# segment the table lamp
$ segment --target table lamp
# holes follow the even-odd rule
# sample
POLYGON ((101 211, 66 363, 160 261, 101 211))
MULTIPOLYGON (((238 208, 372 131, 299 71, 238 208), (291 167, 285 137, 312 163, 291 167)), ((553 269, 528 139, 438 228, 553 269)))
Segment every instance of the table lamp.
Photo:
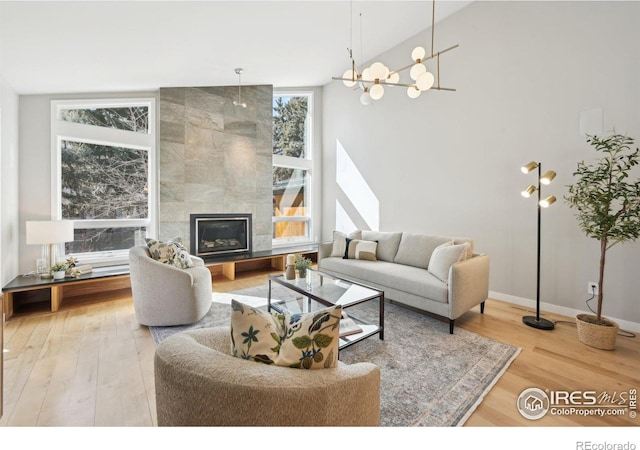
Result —
POLYGON ((73 221, 57 220, 49 221, 26 221, 26 244, 42 244, 42 258, 45 265, 39 273, 42 278, 51 278, 50 269, 56 262, 56 245, 62 243, 74 240, 74 234, 73 221))

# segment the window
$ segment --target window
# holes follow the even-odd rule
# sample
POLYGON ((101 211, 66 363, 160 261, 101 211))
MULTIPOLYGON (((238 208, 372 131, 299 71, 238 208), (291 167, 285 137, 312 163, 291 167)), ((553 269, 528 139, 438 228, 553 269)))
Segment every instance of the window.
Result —
POLYGON ((155 155, 155 99, 124 99, 120 100, 52 101, 52 143, 54 147, 52 201, 52 218, 74 221, 74 241, 65 244, 65 255, 77 257, 82 264, 109 265, 127 263, 129 247, 141 244, 146 236, 155 234, 154 183, 155 177, 152 169, 155 155))
POLYGON ((278 245, 307 242, 311 241, 311 182, 313 163, 313 154, 311 142, 312 130, 312 93, 297 93, 293 94, 275 93, 273 100, 273 244, 278 245))

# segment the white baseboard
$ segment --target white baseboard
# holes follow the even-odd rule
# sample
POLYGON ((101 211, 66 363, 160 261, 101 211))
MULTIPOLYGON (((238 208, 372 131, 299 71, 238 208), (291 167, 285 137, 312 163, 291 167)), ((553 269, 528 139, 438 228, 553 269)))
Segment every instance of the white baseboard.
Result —
MULTIPOLYGON (((510 303, 524 307, 532 311, 535 315, 535 300, 492 291, 489 291, 489 298, 510 303)), ((576 315, 582 313, 593 314, 589 311, 577 310, 556 305, 548 303, 541 302, 540 305, 541 316, 544 316, 543 312, 546 312, 563 315, 574 319, 576 315)), ((618 323, 621 329, 633 332, 640 332, 640 323, 632 322, 613 317, 607 316, 609 318, 618 323)))

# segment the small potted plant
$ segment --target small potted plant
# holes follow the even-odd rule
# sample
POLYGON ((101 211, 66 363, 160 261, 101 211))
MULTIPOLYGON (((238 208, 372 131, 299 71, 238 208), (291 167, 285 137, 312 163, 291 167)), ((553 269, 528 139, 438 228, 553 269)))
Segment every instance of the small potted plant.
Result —
POLYGON ((599 287, 597 297, 597 310, 594 315, 582 314, 577 315, 578 339, 585 344, 599 349, 614 350, 618 328, 618 324, 602 316, 604 285, 604 271, 607 251, 614 245, 625 242, 631 242, 640 237, 640 178, 630 179, 630 171, 640 163, 640 149, 632 149, 633 139, 616 133, 604 137, 588 136, 587 142, 604 155, 593 164, 579 162, 573 176, 577 178, 574 184, 568 186, 568 194, 565 198, 570 208, 575 209, 580 228, 587 236, 598 240, 600 248, 599 271, 599 287))
POLYGON ((55 263, 51 268, 51 272, 53 276, 54 279, 64 279, 66 274, 66 271, 69 267, 67 263, 55 263))
POLYGON ((306 276, 307 270, 312 264, 312 260, 301 255, 296 255, 295 264, 295 268, 298 272, 300 278, 305 278, 306 276))

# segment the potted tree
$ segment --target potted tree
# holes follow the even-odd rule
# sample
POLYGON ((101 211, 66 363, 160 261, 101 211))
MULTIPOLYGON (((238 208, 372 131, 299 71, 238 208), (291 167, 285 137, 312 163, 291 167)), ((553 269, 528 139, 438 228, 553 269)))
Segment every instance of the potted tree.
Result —
POLYGON ((604 137, 588 136, 587 142, 604 155, 593 164, 578 163, 577 169, 572 175, 578 179, 568 187, 568 194, 564 197, 570 208, 575 209, 580 228, 587 236, 598 240, 600 245, 599 280, 597 299, 597 310, 595 315, 581 314, 577 316, 578 339, 589 346, 609 350, 614 350, 618 329, 618 324, 601 316, 604 294, 604 274, 607 250, 618 243, 631 242, 640 237, 640 177, 633 180, 629 178, 632 168, 640 163, 640 149, 632 150, 633 138, 614 133, 604 137))

